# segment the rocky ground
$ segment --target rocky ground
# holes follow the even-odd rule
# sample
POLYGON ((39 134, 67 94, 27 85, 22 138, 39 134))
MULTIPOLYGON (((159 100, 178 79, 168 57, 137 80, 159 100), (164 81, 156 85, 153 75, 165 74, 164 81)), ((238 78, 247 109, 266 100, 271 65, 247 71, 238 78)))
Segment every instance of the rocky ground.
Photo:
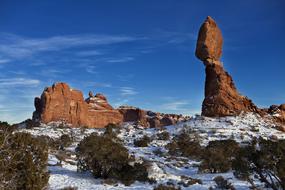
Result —
MULTIPOLYGON (((148 161, 148 174, 150 178, 154 179, 156 183, 146 183, 136 182, 130 186, 126 186, 120 183, 110 184, 103 180, 93 178, 89 172, 77 172, 75 148, 80 141, 86 136, 94 132, 103 133, 105 129, 72 128, 61 126, 55 123, 48 125, 43 124, 39 127, 28 129, 23 126, 18 130, 30 133, 35 136, 48 136, 54 139, 60 138, 63 134, 67 134, 73 137, 73 143, 62 151, 49 150, 49 156, 48 167, 50 174, 49 185, 49 189, 61 189, 65 187, 75 187, 80 189, 152 189, 159 184, 173 183, 183 189, 208 189, 215 186, 214 177, 220 175, 231 182, 236 189, 249 189, 251 185, 248 182, 239 180, 234 177, 232 172, 213 174, 198 173, 199 162, 185 157, 176 157, 170 155, 165 147, 175 135, 179 133, 183 130, 188 131, 197 136, 203 146, 207 145, 209 141, 225 139, 233 139, 241 143, 249 141, 254 137, 261 137, 267 139, 285 139, 285 133, 275 129, 273 122, 263 119, 258 115, 251 113, 238 116, 215 118, 217 119, 198 116, 194 117, 186 122, 182 122, 176 125, 164 127, 163 129, 148 128, 148 129, 129 123, 124 123, 118 132, 118 136, 123 142, 124 146, 128 149, 130 154, 135 156, 137 160, 144 160, 148 161), (147 147, 138 147, 134 146, 134 141, 144 136, 145 134, 152 139, 147 147), (171 138, 160 141, 158 135, 167 131, 171 138), (202 184, 184 185, 191 182, 191 179, 197 179, 201 180, 202 184)), ((256 181, 262 190, 264 185, 256 181)))

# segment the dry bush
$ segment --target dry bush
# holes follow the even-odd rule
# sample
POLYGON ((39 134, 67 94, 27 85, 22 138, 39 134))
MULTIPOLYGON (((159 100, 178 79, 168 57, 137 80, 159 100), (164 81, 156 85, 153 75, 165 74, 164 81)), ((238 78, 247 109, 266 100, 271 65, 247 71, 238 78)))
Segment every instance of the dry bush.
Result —
POLYGON ((179 156, 183 156, 188 157, 194 159, 200 159, 203 152, 203 148, 201 147, 199 142, 197 139, 193 138, 191 138, 189 134, 185 131, 183 131, 173 139, 170 143, 166 145, 166 147, 168 150, 169 154, 179 156))
POLYGON ((202 162, 200 166, 199 165, 199 170, 200 172, 211 173, 218 173, 225 172, 229 171, 232 167, 232 161, 234 157, 240 148, 238 144, 238 143, 233 140, 221 140, 219 141, 210 141, 208 145, 204 150, 202 156, 202 162))
POLYGON ((137 163, 133 165, 129 164, 134 161, 130 156, 127 149, 123 146, 117 138, 113 138, 106 134, 102 136, 96 134, 92 134, 89 136, 84 138, 80 143, 77 148, 78 170, 90 170, 96 178, 111 179, 115 179, 120 181, 126 185, 129 185, 135 181, 144 181, 148 180, 148 175, 146 165, 137 163))
POLYGON ((48 182, 49 176, 47 169, 48 149, 47 144, 40 139, 32 137, 30 134, 24 133, 14 133, 16 134, 2 132, 0 135, 0 189, 24 189, 35 190, 42 189, 46 186, 48 182))
MULTIPOLYGON (((219 189, 224 190, 235 190, 234 186, 226 179, 222 176, 218 176, 214 178, 214 180, 216 184, 215 189, 219 189)), ((210 189, 214 189, 214 188, 211 187, 210 189)))
POLYGON ((275 190, 281 189, 285 189, 285 140, 270 141, 270 140, 259 139, 252 142, 247 146, 241 148, 238 153, 233 162, 234 175, 240 179, 247 180, 252 183, 254 183, 250 176, 253 174, 256 174, 261 182, 265 183, 267 188, 268 187, 275 190))
POLYGON ((134 140, 134 145, 137 147, 147 147, 151 141, 151 138, 146 135, 145 135, 140 139, 134 140))
POLYGON ((177 187, 176 187, 173 185, 165 185, 161 184, 159 185, 152 190, 181 190, 181 188, 177 187))

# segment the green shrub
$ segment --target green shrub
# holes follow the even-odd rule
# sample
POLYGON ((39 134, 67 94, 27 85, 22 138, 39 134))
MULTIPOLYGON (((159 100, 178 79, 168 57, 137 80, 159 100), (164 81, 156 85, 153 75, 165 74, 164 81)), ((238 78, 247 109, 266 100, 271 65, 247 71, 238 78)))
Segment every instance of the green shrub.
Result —
POLYGON ((173 185, 165 185, 161 184, 159 185, 152 190, 179 190, 182 188, 176 187, 173 185))
POLYGON ((163 133, 158 133, 157 136, 158 140, 169 140, 170 138, 170 136, 168 132, 166 131, 161 132, 163 133))
POLYGON ((233 140, 223 140, 219 141, 211 141, 205 149, 202 155, 202 162, 200 166, 199 165, 199 170, 200 172, 211 173, 217 173, 226 172, 230 170, 232 166, 232 161, 235 155, 238 151, 239 147, 238 143, 233 140))
POLYGON ((60 139, 58 141, 59 146, 62 147, 67 147, 71 145, 73 141, 72 137, 68 136, 70 135, 64 134, 62 135, 61 135, 60 139))
POLYGON ((146 135, 144 135, 141 139, 135 140, 134 141, 134 145, 137 147, 147 147, 150 142, 151 142, 151 138, 146 135))
POLYGON ((104 135, 107 136, 105 135, 112 137, 117 137, 119 126, 118 126, 115 124, 109 123, 111 124, 109 124, 105 127, 105 131, 104 135))
POLYGON ((260 181, 265 183, 267 187, 275 190, 280 189, 285 189, 285 140, 279 140, 275 142, 269 140, 259 139, 259 141, 254 141, 249 145, 241 148, 233 162, 234 175, 238 178, 247 180, 251 182, 250 175, 252 174, 256 174, 260 180, 260 181))
POLYGON ((235 189, 231 183, 226 179, 225 180, 223 176, 218 176, 214 178, 214 180, 216 184, 216 189, 227 190, 235 190, 235 189))
POLYGON ((7 132, 11 132, 15 130, 16 129, 16 125, 10 125, 9 123, 0 121, 0 131, 7 132))
POLYGON ((181 132, 183 133, 181 133, 173 139, 173 141, 169 143, 166 147, 171 155, 179 155, 187 157, 194 159, 200 159, 202 152, 203 154, 203 149, 200 145, 199 141, 195 140, 197 139, 192 139, 189 134, 184 131, 181 132))
POLYGON ((5 133, 1 133, 0 136, 0 176, 0 189, 16 189, 39 190, 44 188, 47 184, 49 177, 47 170, 47 166, 48 152, 47 144, 41 139, 32 137, 30 134, 25 133, 21 133, 9 134, 7 137, 5 133))
POLYGON ((77 148, 78 170, 90 170, 96 178, 105 178, 103 179, 112 178, 120 181, 126 185, 130 184, 137 180, 140 181, 144 181, 148 180, 148 176, 146 166, 143 164, 135 163, 133 166, 129 164, 135 160, 130 157, 127 149, 122 145, 118 139, 112 138, 108 135, 100 136, 94 133, 89 136, 84 138, 80 143, 77 148))

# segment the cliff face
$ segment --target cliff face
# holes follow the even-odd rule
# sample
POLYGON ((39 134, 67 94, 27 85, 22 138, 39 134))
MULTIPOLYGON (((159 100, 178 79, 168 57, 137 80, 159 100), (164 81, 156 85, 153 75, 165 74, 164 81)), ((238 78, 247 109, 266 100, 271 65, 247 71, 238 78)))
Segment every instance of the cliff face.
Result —
POLYGON ((205 96, 202 107, 202 115, 211 117, 215 117, 233 115, 237 115, 243 112, 258 112, 258 108, 254 105, 250 99, 241 95, 236 88, 231 76, 224 70, 223 66, 220 61, 220 58, 222 54, 222 50, 223 40, 221 31, 214 20, 210 17, 207 17, 205 21, 202 25, 200 29, 195 53, 198 59, 204 62, 206 75, 205 90, 205 96))
POLYGON ((110 123, 118 123, 122 122, 123 118, 121 114, 116 110, 111 107, 108 103, 106 99, 95 97, 89 97, 87 101, 84 100, 82 92, 72 89, 65 83, 57 83, 50 87, 46 88, 43 92, 40 98, 35 98, 35 106, 36 110, 33 114, 33 119, 45 123, 54 122, 59 121, 64 122, 76 127, 81 126, 94 127, 98 128, 103 127, 110 123))

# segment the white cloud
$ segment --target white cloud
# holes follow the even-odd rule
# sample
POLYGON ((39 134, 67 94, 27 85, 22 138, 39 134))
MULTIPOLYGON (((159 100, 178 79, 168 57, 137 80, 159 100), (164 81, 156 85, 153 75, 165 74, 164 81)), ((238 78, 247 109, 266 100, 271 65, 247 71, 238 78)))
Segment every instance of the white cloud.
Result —
POLYGON ((184 107, 186 107, 190 104, 186 101, 171 101, 173 102, 169 102, 161 105, 161 108, 165 110, 180 111, 185 110, 183 111, 188 110, 184 107))
POLYGON ((110 59, 106 61, 110 63, 115 63, 126 62, 134 60, 134 57, 122 57, 124 58, 110 59))
POLYGON ((130 87, 120 87, 120 95, 123 96, 129 96, 138 94, 138 93, 137 90, 136 92, 134 88, 130 87))
POLYGON ((96 87, 111 88, 112 86, 112 84, 107 83, 93 82, 86 82, 85 81, 84 86, 91 87, 95 87, 96 89, 96 87))
MULTIPOLYGON (((86 46, 92 46, 107 45, 128 42, 144 39, 130 36, 110 35, 84 34, 80 35, 55 36, 47 38, 27 38, 15 35, 7 34, 2 34, 0 49, 0 53, 5 56, 12 58, 21 58, 31 56, 37 53, 48 51, 57 51, 70 48, 86 46)), ((94 50, 92 53, 95 54, 94 50)))
POLYGON ((16 87, 14 86, 29 87, 36 86, 41 83, 40 82, 40 81, 35 79, 19 78, 0 78, 0 88, 7 87, 16 87))
POLYGON ((84 57, 91 56, 93 56, 102 55, 102 53, 96 50, 91 50, 87 51, 81 51, 76 53, 76 55, 84 57))
POLYGON ((0 64, 2 64, 10 62, 10 60, 8 59, 0 59, 0 64))

